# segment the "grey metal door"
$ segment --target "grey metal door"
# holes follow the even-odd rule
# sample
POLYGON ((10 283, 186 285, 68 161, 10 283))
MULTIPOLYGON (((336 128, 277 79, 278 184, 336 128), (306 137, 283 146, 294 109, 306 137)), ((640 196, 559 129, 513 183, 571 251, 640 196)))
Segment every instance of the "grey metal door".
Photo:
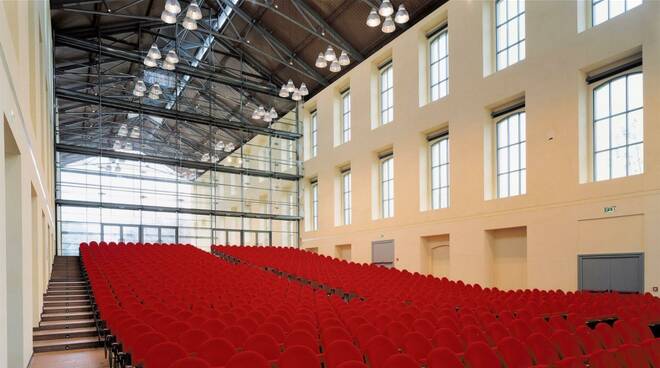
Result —
POLYGON ((374 264, 389 268, 392 268, 394 265, 394 240, 384 240, 382 241, 376 241, 372 242, 372 264, 374 264))
POLYGON ((644 264, 643 253, 632 253, 628 254, 612 254, 578 255, 579 290, 598 291, 643 292, 644 288, 644 264))

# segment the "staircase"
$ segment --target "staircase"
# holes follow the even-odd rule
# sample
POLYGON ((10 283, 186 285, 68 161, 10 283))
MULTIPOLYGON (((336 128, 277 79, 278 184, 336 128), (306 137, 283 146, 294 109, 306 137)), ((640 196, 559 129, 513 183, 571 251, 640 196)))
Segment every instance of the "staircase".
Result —
POLYGON ((56 256, 54 262, 48 288, 44 296, 44 305, 39 326, 33 329, 33 344, 35 353, 76 349, 92 348, 101 346, 93 317, 91 303, 87 290, 88 286, 81 273, 80 257, 76 256, 56 256))

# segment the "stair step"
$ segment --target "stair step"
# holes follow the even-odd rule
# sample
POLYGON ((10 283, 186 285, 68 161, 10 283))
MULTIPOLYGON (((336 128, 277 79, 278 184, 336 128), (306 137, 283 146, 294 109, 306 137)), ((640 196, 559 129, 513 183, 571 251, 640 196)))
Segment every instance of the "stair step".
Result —
POLYGON ((84 285, 87 283, 84 281, 52 281, 51 280, 50 285, 74 285, 72 286, 80 285, 84 285))
POLYGON ((80 300, 60 301, 45 301, 44 303, 44 307, 70 307, 85 306, 89 306, 91 302, 90 301, 89 299, 78 299, 80 300))
POLYGON ((33 340, 36 341, 48 340, 65 339, 75 338, 82 337, 94 337, 98 335, 97 331, 95 327, 86 327, 82 328, 56 329, 41 330, 33 332, 33 340))
POLYGON ((45 294, 44 296, 44 300, 50 301, 63 300, 74 300, 87 299, 89 298, 87 294, 61 294, 57 295, 51 294, 45 294))
POLYGON ((95 321, 92 318, 88 319, 69 320, 63 321, 46 321, 40 322, 40 326, 33 328, 33 331, 38 331, 58 329, 69 329, 91 327, 95 327, 95 321))
POLYGON ((75 306, 65 306, 59 307, 45 306, 43 309, 43 314, 54 314, 69 313, 88 312, 92 312, 92 307, 88 304, 89 305, 75 306))
POLYGON ((62 321, 82 319, 91 319, 93 315, 92 312, 82 312, 78 313, 60 313, 46 314, 42 315, 42 321, 62 321))
POLYGON ((78 338, 47 340, 38 340, 33 343, 35 353, 43 352, 60 351, 79 349, 100 347, 101 343, 97 337, 78 337, 78 338))

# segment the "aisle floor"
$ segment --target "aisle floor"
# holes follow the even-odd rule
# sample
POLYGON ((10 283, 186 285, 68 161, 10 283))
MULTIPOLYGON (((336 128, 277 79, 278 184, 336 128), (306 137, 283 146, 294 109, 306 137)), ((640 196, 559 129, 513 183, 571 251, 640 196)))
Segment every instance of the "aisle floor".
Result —
POLYGON ((39 353, 34 354, 30 368, 109 368, 108 360, 104 358, 104 353, 102 348, 97 349, 87 349, 66 351, 39 353))

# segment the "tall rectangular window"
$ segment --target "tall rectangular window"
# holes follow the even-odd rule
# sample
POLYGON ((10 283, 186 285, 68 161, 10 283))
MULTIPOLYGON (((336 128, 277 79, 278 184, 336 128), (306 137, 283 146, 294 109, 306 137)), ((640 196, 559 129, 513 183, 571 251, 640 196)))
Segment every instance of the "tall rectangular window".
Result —
POLYGON ((614 17, 642 4, 642 0, 592 0, 592 26, 598 25, 614 17))
POLYGON ((449 207, 449 136, 446 134, 430 141, 430 150, 431 192, 431 209, 437 209, 449 207))
POLYGON ((311 152, 311 157, 316 157, 318 152, 318 122, 317 111, 313 111, 311 114, 310 126, 311 136, 310 142, 311 152))
POLYGON ((593 172, 595 182, 644 173, 643 137, 643 72, 632 72, 627 74, 615 76, 603 82, 594 88, 592 96, 593 112, 593 172))
POLYGON ((350 94, 350 90, 347 90, 341 94, 341 138, 342 136, 341 142, 344 143, 351 141, 351 109, 350 94))
POLYGON ((431 101, 435 101, 447 95, 448 91, 448 32, 446 27, 439 31, 429 37, 430 72, 430 79, 429 83, 430 87, 430 95, 431 101))
POLYGON ((311 220, 312 218, 311 225, 311 230, 315 231, 318 230, 318 181, 312 181, 311 184, 311 220))
POLYGON ((525 58, 525 0, 496 0, 496 60, 497 70, 501 70, 522 60, 525 58))
POLYGON ((510 114, 496 123, 497 145, 497 189, 499 198, 521 195, 526 193, 526 122, 525 111, 510 114))
POLYGON ((381 158, 380 163, 380 177, 381 181, 380 185, 381 207, 381 214, 382 218, 389 218, 394 216, 394 181, 393 158, 391 154, 381 158))
POLYGON ((343 224, 347 225, 351 224, 352 219, 351 204, 351 171, 347 170, 341 173, 342 191, 342 200, 343 220, 343 224))
POLYGON ((392 63, 389 62, 382 66, 379 71, 380 77, 379 85, 380 91, 380 123, 383 125, 393 121, 393 110, 394 106, 393 101, 393 70, 392 63))

